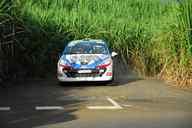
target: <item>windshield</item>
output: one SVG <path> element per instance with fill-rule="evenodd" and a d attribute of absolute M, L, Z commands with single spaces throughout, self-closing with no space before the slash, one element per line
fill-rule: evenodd
<path fill-rule="evenodd" d="M 107 48 L 106 44 L 93 42 L 80 42 L 78 43 L 70 44 L 67 46 L 66 47 L 63 54 L 107 54 L 109 53 Z"/>

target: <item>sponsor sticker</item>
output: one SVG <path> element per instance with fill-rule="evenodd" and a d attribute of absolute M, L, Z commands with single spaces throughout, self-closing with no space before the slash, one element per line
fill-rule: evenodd
<path fill-rule="evenodd" d="M 106 76 L 112 76 L 112 72 L 108 72 L 107 71 Z"/>
<path fill-rule="evenodd" d="M 89 70 L 79 70 L 78 73 L 91 73 L 93 71 Z"/>

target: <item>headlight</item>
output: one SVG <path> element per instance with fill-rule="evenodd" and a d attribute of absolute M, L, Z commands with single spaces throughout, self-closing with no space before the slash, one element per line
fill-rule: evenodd
<path fill-rule="evenodd" d="M 61 65 L 59 64 L 64 65 L 68 63 L 62 59 L 60 59 L 58 63 L 59 65 Z"/>
<path fill-rule="evenodd" d="M 111 65 L 112 63 L 112 62 L 111 58 L 107 59 L 103 62 L 103 63 L 98 65 L 97 68 L 100 69 L 104 69 Z"/>
<path fill-rule="evenodd" d="M 67 61 L 60 59 L 58 63 L 58 65 L 60 68 L 61 66 L 63 70 L 71 70 L 72 68 L 70 64 L 68 63 L 67 62 Z"/>

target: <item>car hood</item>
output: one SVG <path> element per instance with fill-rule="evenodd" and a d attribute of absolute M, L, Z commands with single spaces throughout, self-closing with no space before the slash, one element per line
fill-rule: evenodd
<path fill-rule="evenodd" d="M 68 62 L 66 63 L 70 65 L 75 69 L 95 69 L 97 65 L 102 64 L 105 60 L 110 58 L 110 56 L 109 55 L 99 54 L 73 54 L 69 55 L 63 55 L 62 58 L 65 62 Z"/>

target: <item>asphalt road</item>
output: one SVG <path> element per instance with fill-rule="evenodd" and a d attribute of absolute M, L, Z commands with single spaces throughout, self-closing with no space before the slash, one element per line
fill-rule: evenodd
<path fill-rule="evenodd" d="M 4 88 L 0 87 L 0 128 L 78 128 L 115 128 L 119 127 L 124 128 L 192 128 L 192 92 L 188 92 L 171 87 L 165 84 L 164 82 L 156 80 L 152 80 L 130 79 L 115 83 L 114 85 L 105 85 L 102 83 L 73 83 L 59 86 L 56 79 L 47 79 L 45 80 L 33 80 L 23 83 L 16 83 Z"/>
<path fill-rule="evenodd" d="M 134 73 L 130 72 L 124 67 L 118 63 L 118 70 L 114 84 L 92 83 L 74 83 L 59 85 L 56 79 L 53 78 L 41 80 L 29 80 L 25 82 L 13 83 L 5 87 L 0 87 L 0 128 L 192 128 L 192 91 L 185 91 L 168 85 L 161 81 L 155 80 L 143 80 L 137 77 Z"/>

